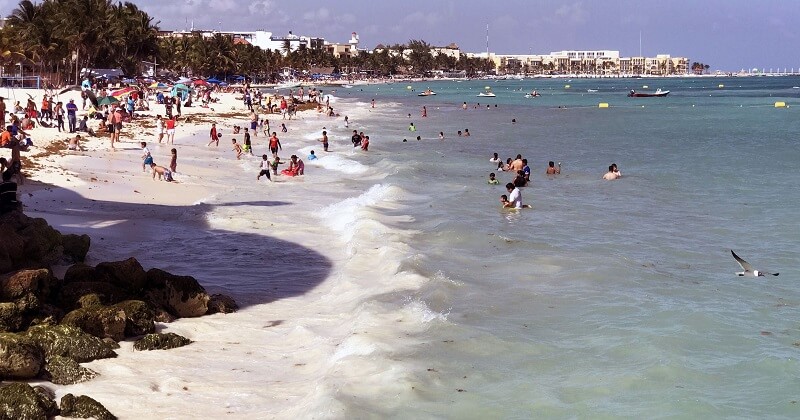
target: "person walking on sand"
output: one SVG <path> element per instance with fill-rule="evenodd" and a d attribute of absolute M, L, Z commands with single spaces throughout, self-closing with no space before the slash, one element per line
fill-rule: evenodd
<path fill-rule="evenodd" d="M 426 106 L 423 106 L 422 109 L 422 115 L 420 116 L 424 117 L 427 117 L 427 110 Z"/>
<path fill-rule="evenodd" d="M 273 156 L 273 157 L 277 158 L 277 154 L 279 150 L 282 150 L 282 147 L 276 132 L 273 132 L 271 137 L 269 139 L 269 148 Z"/>
<path fill-rule="evenodd" d="M 74 100 L 70 99 L 66 107 L 69 129 L 69 133 L 74 133 L 76 130 L 77 117 L 76 115 L 77 109 L 77 105 L 75 105 Z M 113 147 L 113 140 L 112 142 L 112 149 Z"/>
<path fill-rule="evenodd" d="M 60 100 L 56 105 L 53 112 L 55 117 L 56 121 L 57 128 L 59 133 L 65 131 L 64 118 L 64 109 L 63 104 Z"/>
<path fill-rule="evenodd" d="M 210 131 L 210 140 L 208 144 L 207 143 L 207 147 L 211 145 L 213 142 L 218 148 L 219 140 L 219 134 L 217 131 L 216 124 L 214 123 L 213 122 Z"/>
<path fill-rule="evenodd" d="M 153 163 L 153 159 L 150 151 L 147 146 L 147 142 L 141 142 L 142 152 L 143 153 L 142 157 L 143 161 L 142 166 L 143 172 L 146 172 L 146 166 L 147 166 Z"/>
<path fill-rule="evenodd" d="M 260 171 L 257 177 L 257 180 L 259 180 L 261 176 L 266 176 L 268 180 L 272 181 L 270 173 L 271 166 L 271 162 L 268 159 L 268 155 L 264 154 L 263 156 L 262 154 L 262 161 L 260 165 Z"/>
<path fill-rule="evenodd" d="M 165 124 L 166 124 L 167 139 L 166 142 L 168 144 L 174 144 L 174 139 L 176 130 L 177 116 L 168 119 Z"/>
<path fill-rule="evenodd" d="M 236 138 L 232 139 L 232 145 L 233 145 L 232 149 L 236 154 L 237 161 L 238 160 L 240 160 L 243 153 L 243 149 L 242 149 L 241 145 L 238 144 Z"/>
<path fill-rule="evenodd" d="M 161 143 L 163 139 L 165 131 L 165 127 L 164 122 L 161 116 L 162 115 L 157 115 L 156 118 L 156 133 L 158 136 L 158 143 Z"/>
<path fill-rule="evenodd" d="M 171 159 L 169 168 L 173 173 L 177 173 L 177 151 L 174 147 L 171 150 Z"/>
<path fill-rule="evenodd" d="M 111 146 L 113 150 L 115 142 L 119 142 L 120 135 L 122 128 L 122 109 L 118 107 L 112 115 L 113 130 L 111 134 Z"/>
<path fill-rule="evenodd" d="M 322 136 L 318 141 L 322 143 L 325 152 L 328 152 L 329 144 L 327 133 L 327 131 L 323 131 L 322 134 Z"/>

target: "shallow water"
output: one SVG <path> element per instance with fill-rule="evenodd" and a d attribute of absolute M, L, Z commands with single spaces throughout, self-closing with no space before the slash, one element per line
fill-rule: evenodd
<path fill-rule="evenodd" d="M 218 188 L 203 206 L 173 211 L 179 215 L 153 227 L 186 245 L 163 253 L 121 240 L 94 248 L 96 258 L 139 254 L 144 264 L 195 276 L 209 288 L 233 294 L 246 308 L 239 314 L 181 321 L 166 327 L 197 340 L 192 346 L 159 355 L 128 354 L 114 361 L 94 363 L 105 379 L 64 390 L 102 387 L 109 397 L 127 392 L 129 401 L 157 401 L 165 419 L 170 411 L 244 417 L 408 418 L 721 417 L 797 418 L 799 374 L 797 261 L 800 250 L 797 213 L 800 152 L 797 147 L 799 79 L 784 78 L 620 79 L 447 82 L 377 85 L 338 90 L 335 107 L 350 117 L 351 124 L 315 116 L 290 124 L 283 155 L 321 149 L 314 140 L 323 127 L 329 131 L 333 151 L 307 166 L 306 179 L 254 184 L 258 159 L 216 162 L 214 152 L 197 148 L 198 162 L 210 161 L 230 188 Z M 533 182 L 522 193 L 532 210 L 502 211 L 497 200 L 505 188 L 485 184 L 493 151 L 504 159 L 520 153 L 530 161 Z M 778 278 L 737 278 L 730 248 L 758 267 L 782 272 Z M 371 136 L 371 151 L 364 154 L 348 145 L 352 128 Z M 142 387 L 116 383 L 112 373 L 119 367 L 146 378 Z M 667 98 L 626 98 L 628 89 L 671 89 Z M 600 179 L 610 163 L 618 163 L 624 178 L 610 183 Z M 561 176 L 543 175 L 548 160 L 562 162 Z M 415 93 L 430 86 L 439 95 L 420 99 Z M 498 97 L 476 98 L 488 84 Z M 542 97 L 525 99 L 524 91 L 541 90 Z M 171 366 L 151 373 L 147 363 Z M 455 131 L 467 128 L 473 136 L 459 138 Z M 773 108 L 777 100 L 789 102 L 790 108 Z M 419 128 L 414 134 L 406 130 L 410 121 Z M 181 392 L 180 381 L 193 384 Z M 419 117 L 424 104 L 429 117 Z M 264 148 L 256 138 L 256 154 Z"/>

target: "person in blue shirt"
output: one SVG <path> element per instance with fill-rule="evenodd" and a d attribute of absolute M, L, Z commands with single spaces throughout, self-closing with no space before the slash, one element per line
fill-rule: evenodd
<path fill-rule="evenodd" d="M 77 120 L 76 114 L 78 107 L 71 98 L 66 106 L 67 116 L 68 118 L 69 132 L 73 134 L 76 130 Z"/>
<path fill-rule="evenodd" d="M 522 159 L 523 165 L 523 172 L 525 180 L 529 182 L 530 180 L 531 169 L 529 167 L 527 159 Z"/>
<path fill-rule="evenodd" d="M 316 157 L 314 150 L 311 150 L 310 154 L 308 155 L 307 160 L 309 160 L 309 161 L 317 159 L 317 155 Z"/>

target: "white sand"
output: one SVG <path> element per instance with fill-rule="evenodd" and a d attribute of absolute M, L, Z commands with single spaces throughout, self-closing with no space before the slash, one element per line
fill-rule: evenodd
<path fill-rule="evenodd" d="M 195 275 L 201 283 L 211 275 L 265 278 L 288 275 L 262 255 L 252 256 L 255 269 L 222 266 L 198 275 L 190 262 L 204 257 L 193 254 L 204 245 L 195 243 L 185 248 L 171 239 L 193 226 L 192 217 L 206 213 L 205 202 L 213 201 L 220 190 L 231 191 L 243 182 L 252 183 L 243 194 L 263 194 L 263 198 L 245 200 L 245 205 L 269 199 L 283 207 L 261 207 L 244 217 L 207 221 L 215 230 L 247 231 L 247 216 L 255 216 L 272 230 L 254 234 L 298 244 L 302 249 L 319 250 L 334 268 L 348 257 L 332 245 L 335 234 L 310 215 L 315 211 L 345 198 L 325 190 L 329 180 L 320 164 L 307 163 L 306 177 L 255 182 L 260 156 L 236 160 L 230 145 L 233 124 L 245 126 L 247 112 L 233 94 L 221 94 L 221 102 L 212 106 L 217 112 L 198 107 L 182 109 L 184 116 L 212 115 L 223 135 L 219 148 L 207 148 L 209 123 L 179 124 L 175 147 L 179 150 L 176 183 L 154 181 L 149 172 L 142 173 L 139 141 L 147 141 L 156 163 L 167 166 L 172 145 L 156 144 L 153 128 L 137 128 L 139 123 L 126 124 L 117 151 L 110 151 L 108 138 L 89 138 L 84 144 L 86 152 L 41 153 L 47 145 L 70 137 L 54 128 L 36 128 L 30 132 L 36 147 L 26 155 L 39 167 L 26 170 L 29 182 L 19 190 L 28 215 L 43 217 L 64 233 L 87 233 L 93 238 L 88 264 L 136 256 L 146 269 L 157 267 L 185 275 Z M 336 291 L 337 283 L 325 281 L 300 295 L 248 307 L 238 313 L 182 320 L 158 328 L 190 337 L 195 343 L 184 348 L 163 352 L 132 352 L 130 343 L 123 343 L 119 358 L 97 361 L 86 365 L 102 375 L 87 383 L 55 388 L 58 397 L 68 392 L 93 396 L 120 418 L 136 418 L 146 412 L 148 418 L 183 418 L 235 416 L 243 418 L 314 416 L 335 409 L 325 396 L 336 392 L 315 382 L 340 364 L 336 346 L 352 334 L 352 326 L 342 322 L 340 311 L 356 315 L 359 296 Z M 309 146 L 322 146 L 307 137 L 326 125 L 330 128 L 342 122 L 307 110 L 298 121 L 288 122 L 290 133 L 280 134 L 280 115 L 270 118 L 283 144 L 283 159 Z M 264 133 L 252 139 L 258 153 L 265 151 Z M 14 92 L 17 99 L 29 92 L 40 102 L 42 93 L 28 90 Z M 329 158 L 343 160 L 354 151 L 341 148 L 341 154 Z M 209 259 L 220 258 L 221 249 L 207 249 Z M 80 103 L 77 91 L 60 97 L 61 101 L 73 97 Z M 219 117 L 221 111 L 230 114 L 234 108 L 239 117 Z M 372 283 L 372 274 L 364 271 L 366 284 Z M 315 208 L 305 198 L 313 194 Z M 151 104 L 161 113 L 164 106 Z M 339 127 L 339 136 L 349 131 Z M 302 229 L 293 230 L 301 222 Z"/>

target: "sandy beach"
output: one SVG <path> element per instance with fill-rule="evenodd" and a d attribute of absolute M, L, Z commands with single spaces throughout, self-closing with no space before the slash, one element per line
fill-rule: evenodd
<path fill-rule="evenodd" d="M 321 391 L 314 380 L 333 367 L 336 348 L 350 334 L 352 326 L 342 325 L 330 309 L 358 303 L 355 297 L 333 293 L 336 286 L 327 281 L 347 254 L 330 246 L 335 237 L 311 215 L 343 197 L 323 192 L 326 188 L 325 165 L 336 165 L 333 155 L 306 164 L 306 177 L 273 176 L 273 181 L 255 180 L 267 140 L 262 134 L 252 138 L 256 155 L 236 160 L 231 143 L 233 125 L 245 126 L 249 113 L 234 93 L 223 93 L 211 108 L 184 108 L 182 117 L 191 119 L 178 125 L 174 145 L 157 144 L 153 116 L 164 111 L 161 104 L 126 124 L 116 151 L 111 151 L 107 137 L 90 137 L 83 142 L 84 152 L 66 151 L 66 141 L 71 135 L 52 128 L 34 128 L 30 133 L 35 145 L 27 155 L 26 184 L 20 187 L 20 198 L 28 215 L 45 218 L 51 225 L 65 233 L 87 233 L 93 238 L 87 264 L 135 257 L 147 268 L 156 267 L 195 277 L 211 292 L 230 293 L 242 307 L 239 313 L 181 320 L 156 327 L 160 330 L 175 332 L 196 341 L 193 345 L 167 352 L 133 352 L 131 343 L 122 343 L 118 358 L 88 363 L 101 376 L 87 383 L 55 387 L 58 396 L 69 392 L 91 395 L 121 419 L 141 417 L 140 407 L 147 407 L 147 418 L 221 417 L 227 415 L 252 418 L 265 416 L 295 417 L 321 409 L 298 403 Z M 312 110 L 298 113 L 295 120 L 283 121 L 278 114 L 268 116 L 284 147 L 280 154 L 286 161 L 291 153 L 305 157 L 311 148 L 323 149 L 315 140 L 322 128 L 342 124 L 342 118 L 327 117 Z M 142 172 L 140 141 L 146 141 L 157 164 L 168 165 L 171 147 L 178 149 L 177 182 L 154 181 L 150 171 Z M 211 120 L 223 135 L 219 147 L 206 147 Z M 13 92 L 17 98 L 30 94 L 40 101 L 42 92 Z M 60 96 L 62 102 L 74 97 L 80 105 L 77 91 Z M 285 122 L 290 131 L 280 134 L 281 122 Z M 326 330 L 318 336 L 309 325 Z M 255 226 L 259 223 L 271 228 L 266 232 Z M 339 126 L 342 140 L 348 130 Z M 233 190 L 239 202 L 229 199 Z M 302 198 L 315 196 L 313 203 Z M 304 229 L 292 228 L 302 222 Z"/>

